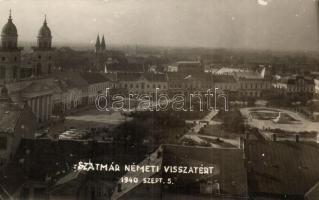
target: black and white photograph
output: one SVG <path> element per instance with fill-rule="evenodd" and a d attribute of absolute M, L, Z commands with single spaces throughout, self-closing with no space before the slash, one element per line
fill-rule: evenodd
<path fill-rule="evenodd" d="M 319 0 L 0 0 L 0 200 L 319 200 Z"/>

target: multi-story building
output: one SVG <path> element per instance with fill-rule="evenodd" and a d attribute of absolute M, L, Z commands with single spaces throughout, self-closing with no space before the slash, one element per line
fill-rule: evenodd
<path fill-rule="evenodd" d="M 160 93 L 166 92 L 168 89 L 168 85 L 167 78 L 166 74 L 146 73 L 118 73 L 117 76 L 118 84 L 117 89 L 122 90 L 120 91 L 128 92 L 128 94 L 154 94 L 157 92 L 156 91 Z"/>
<path fill-rule="evenodd" d="M 308 97 L 312 98 L 316 93 L 319 90 L 316 90 L 318 82 L 315 78 L 310 77 L 300 76 L 292 76 L 290 77 L 286 77 L 282 78 L 275 83 L 274 85 L 274 89 L 275 89 L 277 93 L 287 95 L 291 97 Z"/>
<path fill-rule="evenodd" d="M 174 72 L 170 72 L 172 73 L 168 73 L 168 79 L 169 93 L 171 94 L 180 93 L 201 92 L 206 92 L 210 89 L 213 90 L 214 88 L 212 77 L 210 74 L 202 72 L 200 73 L 188 73 Z"/>
<path fill-rule="evenodd" d="M 299 76 L 294 76 L 296 77 L 292 77 L 287 80 L 287 93 L 290 94 L 294 94 L 312 96 L 315 92 L 315 82 L 313 78 L 309 77 Z"/>
<path fill-rule="evenodd" d="M 240 88 L 240 96 L 245 97 L 252 97 L 256 98 L 263 97 L 269 90 L 270 92 L 272 87 L 271 83 L 271 80 L 269 79 L 250 78 L 239 78 Z"/>
<path fill-rule="evenodd" d="M 88 89 L 89 85 L 86 80 L 84 80 L 80 73 L 71 71 L 65 71 L 52 74 L 54 81 L 56 93 L 54 95 L 54 99 L 53 108 L 54 114 L 67 113 L 74 110 L 80 106 L 88 104 Z"/>
<path fill-rule="evenodd" d="M 259 98 L 264 96 L 270 91 L 272 87 L 271 80 L 269 77 L 264 76 L 265 74 L 264 70 L 261 71 L 263 72 L 251 71 L 235 72 L 235 76 L 238 81 L 240 86 L 239 91 L 239 95 L 242 97 L 248 97 Z"/>
<path fill-rule="evenodd" d="M 233 75 L 213 75 L 212 78 L 214 82 L 214 87 L 219 91 L 223 91 L 223 92 L 235 95 L 237 94 L 240 87 L 238 83 L 238 82 Z"/>
<path fill-rule="evenodd" d="M 81 75 L 82 77 L 88 84 L 87 92 L 88 104 L 94 104 L 95 100 L 97 95 L 106 93 L 107 88 L 111 88 L 112 85 L 111 84 L 110 80 L 105 76 L 99 73 L 82 73 Z"/>

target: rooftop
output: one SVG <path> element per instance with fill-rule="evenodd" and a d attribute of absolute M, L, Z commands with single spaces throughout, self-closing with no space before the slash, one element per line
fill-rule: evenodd
<path fill-rule="evenodd" d="M 103 74 L 97 73 L 90 73 L 86 72 L 88 73 L 81 73 L 82 78 L 88 82 L 89 84 L 93 84 L 107 82 L 110 80 L 107 77 L 102 75 Z"/>
<path fill-rule="evenodd" d="M 314 186 L 319 181 L 319 167 L 318 169 L 319 161 L 318 157 L 319 151 L 319 145 L 315 143 L 279 142 L 255 141 L 249 141 L 246 146 L 247 157 L 248 161 L 248 185 L 252 194 L 292 195 L 298 195 L 302 196 Z"/>

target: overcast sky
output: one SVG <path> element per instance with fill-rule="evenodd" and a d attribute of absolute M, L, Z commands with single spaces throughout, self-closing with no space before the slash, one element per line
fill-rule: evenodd
<path fill-rule="evenodd" d="M 318 24 L 318 0 L 0 0 L 0 26 L 4 25 L 7 21 L 9 9 L 11 8 L 14 22 L 18 28 L 19 40 L 27 41 L 34 40 L 41 25 L 45 14 L 47 14 L 48 22 L 52 32 L 54 42 L 83 43 L 87 44 L 94 43 L 97 33 L 105 33 L 106 43 L 119 44 L 136 44 L 180 46 L 193 46 L 219 48 L 219 47 L 230 48 L 278 49 L 289 50 L 318 50 L 319 43 Z"/>

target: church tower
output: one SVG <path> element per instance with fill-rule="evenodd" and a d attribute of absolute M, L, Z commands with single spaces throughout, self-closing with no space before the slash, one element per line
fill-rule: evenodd
<path fill-rule="evenodd" d="M 96 41 L 95 48 L 95 52 L 96 54 L 100 52 L 100 49 L 101 47 L 99 35 L 98 34 Z"/>
<path fill-rule="evenodd" d="M 39 76 L 44 75 L 51 74 L 53 65 L 52 56 L 54 48 L 52 48 L 52 38 L 51 31 L 47 24 L 46 15 L 43 24 L 38 33 L 37 40 L 37 46 L 32 48 L 34 52 L 33 55 L 33 67 L 32 71 L 33 75 Z"/>
<path fill-rule="evenodd" d="M 18 48 L 18 38 L 17 29 L 13 21 L 11 14 L 11 10 L 10 9 L 9 19 L 8 17 L 8 22 L 3 26 L 1 34 L 1 38 L 0 59 L 0 82 L 11 82 L 19 79 L 20 75 L 20 71 L 21 53 L 22 48 Z"/>
<path fill-rule="evenodd" d="M 107 60 L 107 56 L 106 45 L 104 35 L 103 35 L 101 40 L 99 34 L 98 33 L 95 45 L 95 52 L 94 69 L 92 70 L 97 71 L 104 71 L 105 65 Z"/>
<path fill-rule="evenodd" d="M 105 39 L 104 38 L 104 34 L 102 37 L 100 49 L 102 54 L 103 53 L 104 53 L 106 49 Z"/>

